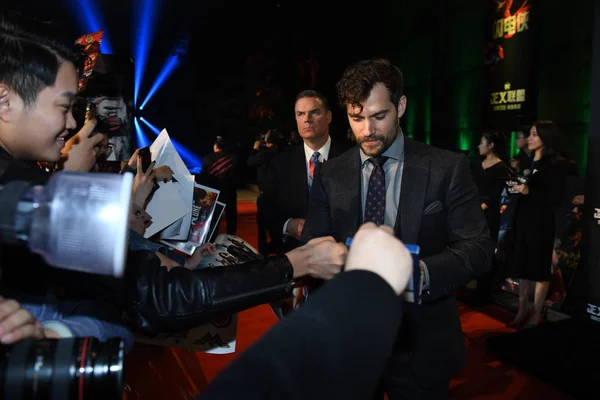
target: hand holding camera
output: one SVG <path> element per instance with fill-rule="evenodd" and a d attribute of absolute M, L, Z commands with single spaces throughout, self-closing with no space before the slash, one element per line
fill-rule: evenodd
<path fill-rule="evenodd" d="M 96 120 L 92 119 L 85 124 L 79 132 L 66 142 L 64 147 L 61 152 L 63 159 L 63 169 L 68 171 L 79 172 L 89 172 L 96 161 L 99 154 L 99 144 L 105 139 L 105 135 L 99 133 L 95 133 L 96 124 Z"/>
<path fill-rule="evenodd" d="M 11 299 L 5 299 L 0 296 L 0 342 L 5 345 L 12 344 L 26 338 L 41 339 L 45 338 L 44 330 L 41 324 L 37 322 L 30 312 L 22 308 L 20 304 L 16 301 Z"/>

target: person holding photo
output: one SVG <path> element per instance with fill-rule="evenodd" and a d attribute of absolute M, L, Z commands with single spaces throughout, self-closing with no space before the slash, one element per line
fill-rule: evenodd
<path fill-rule="evenodd" d="M 316 239 L 283 255 L 227 268 L 223 267 L 190 270 L 186 268 L 164 268 L 158 255 L 150 251 L 128 251 L 125 277 L 115 282 L 108 278 L 100 280 L 97 276 L 52 268 L 40 257 L 16 246 L 2 246 L 2 290 L 21 291 L 44 296 L 55 285 L 85 298 L 96 297 L 125 309 L 132 324 L 140 330 L 170 332 L 190 329 L 215 318 L 288 296 L 299 277 L 309 276 L 328 280 L 340 273 L 347 254 L 347 247 L 330 237 Z M 18 17 L 7 19 L 0 15 L 0 48 L 4 49 L 0 62 L 0 172 L 0 184 L 21 179 L 44 186 L 52 175 L 39 167 L 38 162 L 56 162 L 66 155 L 65 168 L 86 172 L 94 165 L 98 152 L 96 147 L 103 138 L 94 134 L 95 122 L 91 120 L 76 136 L 76 141 L 65 143 L 70 130 L 77 128 L 71 109 L 76 98 L 79 78 L 78 63 L 79 56 L 71 39 L 62 37 L 64 32 L 51 25 Z M 82 264 L 87 260 L 82 254 Z"/>

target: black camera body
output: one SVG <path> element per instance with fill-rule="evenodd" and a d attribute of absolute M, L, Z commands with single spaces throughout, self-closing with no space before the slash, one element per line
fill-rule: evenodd
<path fill-rule="evenodd" d="M 266 133 L 262 133 L 256 137 L 256 141 L 259 141 L 260 143 L 260 148 L 265 148 L 266 146 Z"/>
<path fill-rule="evenodd" d="M 104 342 L 92 337 L 35 340 L 27 339 L 10 346 L 0 346 L 0 399 L 22 400 L 29 399 L 84 399 L 123 399 L 123 385 L 124 340 L 117 338 Z M 94 203 L 100 207 L 79 204 L 76 208 L 83 212 L 81 221 L 77 222 L 77 213 L 73 212 L 68 220 L 62 221 L 68 224 L 65 231 L 61 230 L 59 222 L 50 223 L 52 214 L 64 215 L 64 211 L 53 202 L 57 199 L 65 199 L 65 208 L 77 203 L 77 196 L 88 201 L 95 199 L 89 194 L 96 194 L 103 202 L 111 197 L 110 191 L 102 195 L 101 173 L 87 179 L 83 174 L 70 174 L 62 173 L 53 175 L 46 185 L 33 185 L 28 181 L 7 180 L 0 188 L 0 204 L 5 211 L 0 217 L 0 250 L 9 250 L 4 245 L 28 245 L 29 251 L 43 255 L 45 261 L 56 267 L 115 276 L 113 267 L 103 268 L 102 262 L 93 261 L 90 256 L 86 265 L 87 271 L 71 267 L 82 264 L 78 258 L 73 256 L 73 262 L 58 259 L 53 256 L 68 254 L 70 249 L 61 246 L 76 243 L 72 237 L 86 238 L 90 243 L 77 243 L 77 248 L 84 249 L 93 246 L 95 250 L 101 250 L 102 246 L 98 244 L 93 233 L 85 225 L 86 220 L 99 229 L 98 234 L 106 234 L 106 230 L 93 221 L 94 209 L 102 210 L 102 203 Z M 16 161 L 8 162 L 0 160 L 0 181 Z M 117 251 L 106 249 L 107 259 L 112 259 Z M 90 184 L 89 190 L 75 182 Z M 5 283 L 7 288 L 15 289 L 10 281 Z M 2 267 L 9 271 L 11 262 Z M 128 208 L 123 210 L 124 215 L 129 212 Z M 126 245 L 117 239 L 115 243 Z M 132 190 L 125 184 L 128 193 Z M 129 205 L 129 198 L 123 199 Z M 49 242 L 47 248 L 41 245 Z M 111 234 L 106 237 L 119 236 Z"/>
<path fill-rule="evenodd" d="M 49 339 L 37 340 L 27 339 L 10 346 L 0 346 L 0 398 L 15 400 L 47 399 L 52 400 L 89 399 L 121 399 L 123 395 L 123 377 L 124 343 L 122 339 L 112 339 L 104 343 L 94 338 L 85 338 Z"/>

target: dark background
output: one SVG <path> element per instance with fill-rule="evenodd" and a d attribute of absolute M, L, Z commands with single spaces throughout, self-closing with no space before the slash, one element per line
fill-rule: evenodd
<path fill-rule="evenodd" d="M 495 22 L 504 18 L 504 8 L 498 9 L 496 5 L 496 0 L 486 0 L 486 42 L 502 48 L 504 58 L 494 65 L 486 65 L 485 75 L 486 91 L 488 98 L 484 115 L 485 125 L 491 129 L 499 129 L 511 131 L 522 124 L 532 121 L 537 114 L 537 94 L 539 65 L 538 48 L 540 41 L 539 34 L 540 22 L 537 18 L 539 1 L 520 0 L 514 1 L 511 9 L 512 15 L 525 3 L 532 7 L 528 12 L 528 29 L 518 33 L 507 39 L 503 37 L 499 38 L 494 37 L 493 27 Z M 505 83 L 511 83 L 511 90 L 526 89 L 525 102 L 520 103 L 521 108 L 517 110 L 495 110 L 489 99 L 492 93 L 504 91 Z"/>
<path fill-rule="evenodd" d="M 387 57 L 404 70 L 408 109 L 402 125 L 409 136 L 445 148 L 475 152 L 480 135 L 486 124 L 483 105 L 487 98 L 484 88 L 483 45 L 486 37 L 485 4 L 480 0 L 402 0 L 366 3 L 258 0 L 253 2 L 224 0 L 220 2 L 156 1 L 160 8 L 156 24 L 156 31 L 140 93 L 141 103 L 174 46 L 181 38 L 189 36 L 189 50 L 183 63 L 139 114 L 161 129 L 165 127 L 174 138 L 199 156 L 209 152 L 215 135 L 225 134 L 237 140 L 243 149 L 248 149 L 257 135 L 273 127 L 294 131 L 293 98 L 299 90 L 316 87 L 326 93 L 334 107 L 333 136 L 343 137 L 348 123 L 335 102 L 335 82 L 349 63 L 362 58 L 376 56 Z M 557 0 L 533 1 L 540 24 L 536 54 L 532 55 L 538 66 L 538 106 L 534 118 L 555 120 L 563 130 L 562 146 L 584 171 L 587 151 L 587 132 L 590 114 L 592 0 L 583 0 L 570 4 Z M 140 0 L 4 0 L 2 8 L 25 11 L 31 15 L 60 21 L 76 34 L 88 33 L 75 10 L 74 2 L 91 2 L 98 5 L 106 25 L 106 33 L 116 54 L 132 55 L 132 35 L 135 18 L 140 11 Z M 145 128 L 148 137 L 152 140 L 153 134 Z"/>
<path fill-rule="evenodd" d="M 441 147 L 470 152 L 474 157 L 481 133 L 490 124 L 485 115 L 485 105 L 489 98 L 485 88 L 484 45 L 491 28 L 485 22 L 486 3 L 494 0 L 397 0 L 386 2 L 271 1 L 265 0 L 243 2 L 227 0 L 216 2 L 169 0 L 154 1 L 161 6 L 155 23 L 156 29 L 140 94 L 141 102 L 176 44 L 183 38 L 189 37 L 189 50 L 182 64 L 140 114 L 160 128 L 167 128 L 172 137 L 200 156 L 210 151 L 215 135 L 226 134 L 239 143 L 240 149 L 248 151 L 258 134 L 274 127 L 290 131 L 295 129 L 293 114 L 294 97 L 301 89 L 316 88 L 326 93 L 335 105 L 335 83 L 347 65 L 362 58 L 378 56 L 387 57 L 404 71 L 408 107 L 401 124 L 407 136 Z M 593 0 L 530 0 L 536 11 L 536 41 L 530 60 L 535 67 L 537 105 L 525 123 L 538 119 L 551 119 L 558 123 L 563 133 L 557 147 L 577 162 L 581 175 L 585 174 L 588 154 L 588 133 L 591 113 Z M 89 31 L 75 10 L 80 2 L 97 4 L 105 22 L 105 30 L 116 55 L 133 55 L 135 21 L 141 10 L 141 0 L 3 0 L 0 9 L 23 11 L 31 15 L 60 22 L 76 36 Z M 597 283 L 597 257 L 584 255 L 587 260 L 580 276 L 584 286 Z M 344 137 L 347 126 L 345 115 L 334 105 L 333 136 Z M 504 132 L 512 139 L 518 126 Z M 593 173 L 588 180 L 588 186 L 598 182 Z M 589 224 L 596 226 L 592 216 L 588 214 Z M 597 196 L 592 196 L 593 207 L 597 207 Z M 152 140 L 153 134 L 145 128 L 147 136 Z M 248 170 L 245 177 L 251 178 L 253 171 Z"/>

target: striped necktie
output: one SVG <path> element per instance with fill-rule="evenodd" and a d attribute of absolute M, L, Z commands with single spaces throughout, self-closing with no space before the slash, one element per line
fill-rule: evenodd
<path fill-rule="evenodd" d="M 319 152 L 314 152 L 312 155 L 311 159 L 309 161 L 309 171 L 310 175 L 309 184 L 309 189 L 312 184 L 314 177 L 314 172 L 316 167 L 319 162 L 319 159 L 321 155 Z"/>

